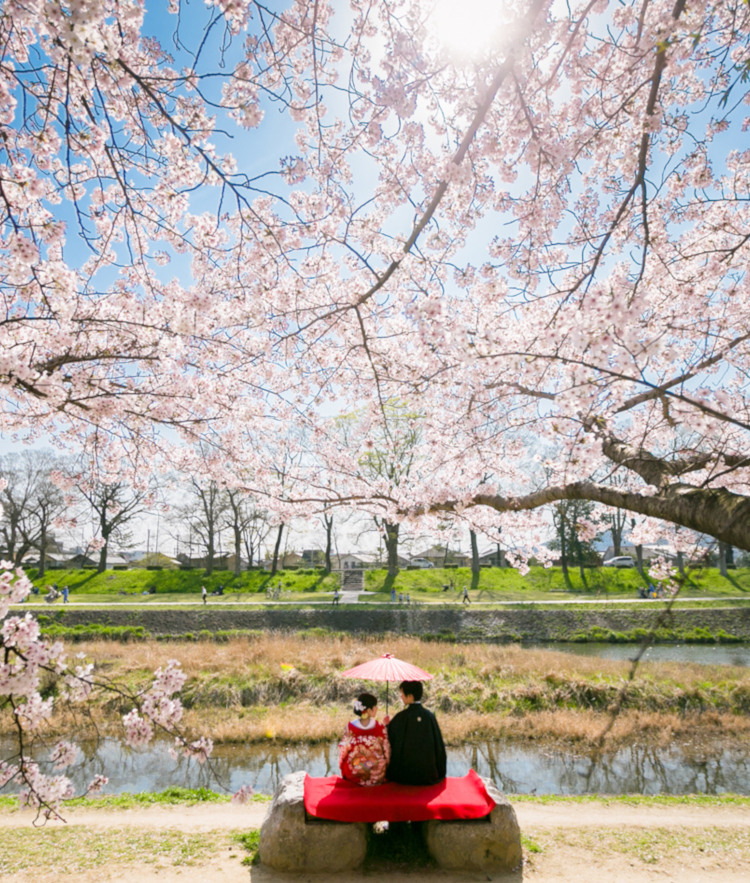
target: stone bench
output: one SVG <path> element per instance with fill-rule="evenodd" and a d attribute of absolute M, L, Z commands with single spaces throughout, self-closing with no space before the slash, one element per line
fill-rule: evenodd
<path fill-rule="evenodd" d="M 358 869 L 363 865 L 370 833 L 368 824 L 327 821 L 308 817 L 304 805 L 304 784 L 306 773 L 302 771 L 286 775 L 280 784 L 268 809 L 261 828 L 259 854 L 261 864 L 282 872 L 337 873 Z M 481 819 L 448 821 L 432 820 L 422 823 L 429 853 L 439 867 L 446 869 L 487 872 L 511 872 L 521 864 L 522 856 L 519 827 L 513 808 L 491 780 L 483 778 L 484 786 L 496 805 L 489 816 Z"/>

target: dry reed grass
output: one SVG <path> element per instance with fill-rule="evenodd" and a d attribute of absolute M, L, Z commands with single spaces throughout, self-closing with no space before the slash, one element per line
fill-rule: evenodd
<path fill-rule="evenodd" d="M 486 740 L 505 739 L 579 744 L 583 747 L 596 746 L 610 718 L 607 714 L 588 711 L 557 710 L 531 713 L 520 716 L 473 713 L 439 715 L 439 722 L 447 745 L 459 745 Z M 328 709 L 304 708 L 274 708 L 267 711 L 243 716 L 225 712 L 209 716 L 203 711 L 189 711 L 185 722 L 202 733 L 208 724 L 215 742 L 234 744 L 273 741 L 292 743 L 331 742 L 340 738 L 350 715 L 337 714 Z M 604 749 L 612 749 L 637 742 L 657 746 L 688 738 L 698 741 L 709 739 L 715 744 L 727 740 L 736 741 L 750 739 L 750 721 L 743 716 L 710 712 L 686 717 L 675 714 L 630 712 L 621 713 L 605 738 Z"/>
<path fill-rule="evenodd" d="M 178 659 L 187 675 L 216 674 L 226 678 L 252 673 L 258 675 L 279 675 L 282 665 L 292 665 L 303 674 L 321 676 L 333 675 L 387 652 L 413 663 L 435 674 L 464 672 L 482 678 L 511 675 L 518 680 L 550 674 L 584 678 L 627 678 L 631 663 L 574 655 L 566 652 L 541 649 L 530 649 L 515 645 L 474 644 L 458 645 L 424 641 L 416 637 L 363 637 L 341 636 L 302 637 L 298 635 L 270 633 L 249 639 L 233 639 L 225 643 L 201 642 L 147 642 L 120 644 L 109 641 L 84 642 L 76 645 L 76 651 L 86 653 L 98 665 L 122 673 L 152 670 L 174 658 Z M 670 662 L 642 663 L 639 670 L 640 677 L 677 682 L 690 687 L 706 682 L 706 666 Z M 750 674 L 745 670 L 719 666 L 716 671 L 750 687 Z"/>
<path fill-rule="evenodd" d="M 218 743 L 263 742 L 329 742 L 338 739 L 350 714 L 348 705 L 362 684 L 336 677 L 341 671 L 389 651 L 436 674 L 427 687 L 427 704 L 437 710 L 446 741 L 452 744 L 495 738 L 554 741 L 584 745 L 596 745 L 610 718 L 607 710 L 626 680 L 631 664 L 547 650 L 532 650 L 513 645 L 427 643 L 416 637 L 368 638 L 271 634 L 220 642 L 150 642 L 123 644 L 100 641 L 76 645 L 108 675 L 136 681 L 176 657 L 189 678 L 184 693 L 189 706 L 184 720 L 190 729 L 210 736 Z M 750 675 L 746 670 L 653 662 L 640 667 L 633 685 L 635 701 L 620 713 L 605 742 L 608 748 L 638 740 L 660 745 L 675 739 L 747 740 L 750 736 L 748 716 L 710 708 L 712 683 L 721 683 L 722 696 L 750 696 Z M 95 724 L 103 734 L 118 732 L 123 705 L 115 702 L 96 708 L 91 723 L 61 708 L 50 725 L 55 734 L 72 731 L 91 735 Z M 677 702 L 686 696 L 699 697 L 696 710 L 679 712 Z M 0 715 L 0 733 L 10 733 L 13 720 L 6 714 Z M 291 674 L 281 666 L 294 666 Z"/>
<path fill-rule="evenodd" d="M 274 707 L 266 709 L 189 709 L 182 722 L 188 731 L 210 736 L 216 744 L 297 744 L 330 743 L 340 738 L 351 715 L 347 709 L 299 705 L 292 707 Z M 457 745 L 499 739 L 553 743 L 587 749 L 600 744 L 600 738 L 610 720 L 608 713 L 585 710 L 558 709 L 520 714 L 508 714 L 465 712 L 458 714 L 439 714 L 439 720 L 446 744 Z M 672 713 L 627 710 L 620 713 L 601 746 L 606 751 L 636 743 L 657 747 L 676 742 L 714 745 L 747 744 L 750 740 L 750 719 L 743 715 L 723 714 L 711 711 L 688 715 Z M 43 733 L 52 739 L 75 731 L 79 738 L 123 735 L 119 715 L 108 713 L 100 706 L 90 717 L 84 718 L 64 710 L 56 713 Z M 0 736 L 12 734 L 11 720 L 6 714 L 0 717 Z"/>

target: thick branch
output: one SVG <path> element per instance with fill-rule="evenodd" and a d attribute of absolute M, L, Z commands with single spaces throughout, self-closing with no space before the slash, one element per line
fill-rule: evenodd
<path fill-rule="evenodd" d="M 702 489 L 687 485 L 672 486 L 661 493 L 652 495 L 624 490 L 588 481 L 583 481 L 557 486 L 553 486 L 531 494 L 515 497 L 481 494 L 474 497 L 470 504 L 487 506 L 499 512 L 528 511 L 563 500 L 586 500 L 677 524 L 697 532 L 707 534 L 741 549 L 750 550 L 750 499 L 721 488 Z M 431 506 L 429 511 L 454 511 L 463 507 L 457 501 Z"/>

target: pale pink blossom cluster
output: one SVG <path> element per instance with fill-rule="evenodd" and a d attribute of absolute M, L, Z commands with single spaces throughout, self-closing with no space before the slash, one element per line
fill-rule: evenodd
<path fill-rule="evenodd" d="M 42 677 L 58 681 L 64 688 L 57 691 L 62 701 L 85 703 L 96 689 L 108 690 L 120 695 L 127 695 L 120 686 L 108 681 L 96 682 L 93 663 L 85 663 L 85 654 L 79 654 L 80 664 L 70 671 L 60 642 L 50 643 L 43 636 L 38 622 L 28 612 L 24 617 L 6 615 L 10 604 L 23 601 L 30 591 L 31 583 L 21 569 L 14 569 L 8 561 L 0 564 L 0 596 L 6 606 L 0 636 L 0 647 L 4 652 L 0 668 L 0 698 L 10 698 L 18 727 L 23 734 L 25 752 L 35 745 L 35 733 L 41 732 L 54 711 L 54 693 L 44 698 L 39 691 Z M 123 723 L 126 741 L 133 746 L 142 746 L 150 742 L 156 725 L 166 733 L 177 733 L 176 726 L 182 717 L 182 706 L 175 694 L 184 686 L 185 676 L 174 659 L 163 668 L 157 670 L 151 687 L 139 696 L 131 697 L 140 705 L 124 717 Z M 12 781 L 19 785 L 21 805 L 36 808 L 44 818 L 59 817 L 60 803 L 74 795 L 70 779 L 62 775 L 46 775 L 38 762 L 24 755 L 18 762 L 0 761 L 0 787 Z M 68 768 L 76 762 L 79 750 L 75 742 L 63 739 L 50 750 L 46 762 L 56 771 Z M 211 755 L 212 741 L 203 737 L 191 740 L 181 733 L 176 736 L 185 754 L 203 763 Z M 89 785 L 86 793 L 96 793 L 108 782 L 105 776 L 97 776 Z"/>
<path fill-rule="evenodd" d="M 677 571 L 663 556 L 659 556 L 651 560 L 648 572 L 650 578 L 656 582 L 660 582 L 667 583 L 670 587 L 675 586 L 674 579 L 677 575 Z"/>
<path fill-rule="evenodd" d="M 125 740 L 128 745 L 134 748 L 138 748 L 146 746 L 151 740 L 154 734 L 154 729 L 150 721 L 144 718 L 138 713 L 137 709 L 133 709 L 123 716 L 123 725 L 125 732 Z"/>
<path fill-rule="evenodd" d="M 595 539 L 601 529 L 593 522 L 590 519 L 582 518 L 577 521 L 576 528 L 579 539 L 585 542 L 589 542 Z"/>
<path fill-rule="evenodd" d="M 86 789 L 86 795 L 93 796 L 99 794 L 109 781 L 108 777 L 100 774 L 97 774 L 88 785 Z"/>
<path fill-rule="evenodd" d="M 213 742 L 210 738 L 202 737 L 200 739 L 190 742 L 182 736 L 175 737 L 174 745 L 170 750 L 171 755 L 175 760 L 181 755 L 188 759 L 195 759 L 200 764 L 205 763 L 210 757 L 213 752 Z"/>
<path fill-rule="evenodd" d="M 78 754 L 78 747 L 71 742 L 61 741 L 55 747 L 50 755 L 50 761 L 52 762 L 54 769 L 63 769 L 74 763 Z"/>
<path fill-rule="evenodd" d="M 23 757 L 20 765 L 20 769 L 15 781 L 24 785 L 19 792 L 19 802 L 21 807 L 28 807 L 42 810 L 45 818 L 59 817 L 58 810 L 62 801 L 72 798 L 75 792 L 71 781 L 65 776 L 48 776 L 42 772 L 38 764 Z"/>
<path fill-rule="evenodd" d="M 248 785 L 244 785 L 233 795 L 231 801 L 233 804 L 244 805 L 251 799 L 254 793 L 252 787 Z"/>

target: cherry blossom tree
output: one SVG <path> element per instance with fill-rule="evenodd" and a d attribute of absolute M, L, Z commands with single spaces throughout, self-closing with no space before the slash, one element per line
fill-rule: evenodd
<path fill-rule="evenodd" d="M 747 273 L 750 152 L 744 150 L 750 70 L 750 7 L 743 1 L 636 0 L 553 3 L 548 0 L 335 0 L 187 4 L 129 0 L 9 0 L 0 10 L 0 430 L 34 437 L 53 432 L 60 443 L 94 449 L 104 475 L 187 467 L 224 487 L 240 487 L 267 501 L 279 524 L 342 504 L 376 512 L 390 524 L 451 518 L 495 538 L 500 527 L 511 564 L 539 547 L 544 505 L 587 500 L 638 515 L 641 544 L 670 523 L 749 550 L 750 302 Z M 423 416 L 408 481 L 376 480 L 359 466 L 368 449 L 342 450 L 333 416 L 359 410 L 384 424 L 392 400 Z M 21 675 L 20 704 L 37 720 L 28 665 L 54 663 L 27 626 L 9 619 L 2 638 Z M 279 479 L 277 443 L 294 425 L 306 450 Z M 22 759 L 15 775 L 51 799 Z"/>
<path fill-rule="evenodd" d="M 73 706 L 84 706 L 102 692 L 116 695 L 121 702 L 132 707 L 122 718 L 124 740 L 132 747 L 147 745 L 157 732 L 174 738 L 174 752 L 204 763 L 212 753 L 212 741 L 206 738 L 192 739 L 181 726 L 182 706 L 177 695 L 186 678 L 175 660 L 156 672 L 153 682 L 139 691 L 97 675 L 91 663 L 70 664 L 67 660 L 61 642 L 52 643 L 41 635 L 39 625 L 32 616 L 8 616 L 10 605 L 24 601 L 32 585 L 21 569 L 13 570 L 10 562 L 3 562 L 0 566 L 0 619 L 3 623 L 0 633 L 4 652 L 3 663 L 0 667 L 0 709 L 12 716 L 16 738 L 17 752 L 0 761 L 0 788 L 12 783 L 19 787 L 20 803 L 36 811 L 37 819 L 60 818 L 61 803 L 76 795 L 71 780 L 62 772 L 75 764 L 79 750 L 73 741 L 51 741 L 46 730 L 56 702 Z M 107 778 L 98 774 L 85 789 L 86 794 L 96 794 L 107 784 Z M 47 699 L 39 693 L 43 682 Z M 247 799 L 244 790 L 238 799 Z"/>
<path fill-rule="evenodd" d="M 2 13 L 2 246 L 4 430 L 53 431 L 106 451 L 111 471 L 152 459 L 173 439 L 215 445 L 217 473 L 240 461 L 253 475 L 254 490 L 304 509 L 379 495 L 393 523 L 429 511 L 489 507 L 509 528 L 542 505 L 565 499 L 583 499 L 676 523 L 747 549 L 747 294 L 744 268 L 748 156 L 740 150 L 749 75 L 747 4 L 633 0 L 616 6 L 597 0 L 564 6 L 536 0 L 483 4 L 477 30 L 459 47 L 452 0 L 251 3 L 194 8 L 173 1 L 155 26 L 133 0 L 98 3 L 5 4 Z M 431 469 L 405 489 L 373 492 L 354 476 L 332 493 L 321 478 L 336 455 L 329 410 L 396 399 L 430 417 Z M 300 467 L 295 493 L 279 497 L 259 439 L 293 421 L 315 436 L 317 461 Z M 552 479 L 540 488 L 529 465 L 528 438 L 543 438 L 557 446 Z M 626 476 L 625 488 L 589 479 L 606 469 Z"/>

